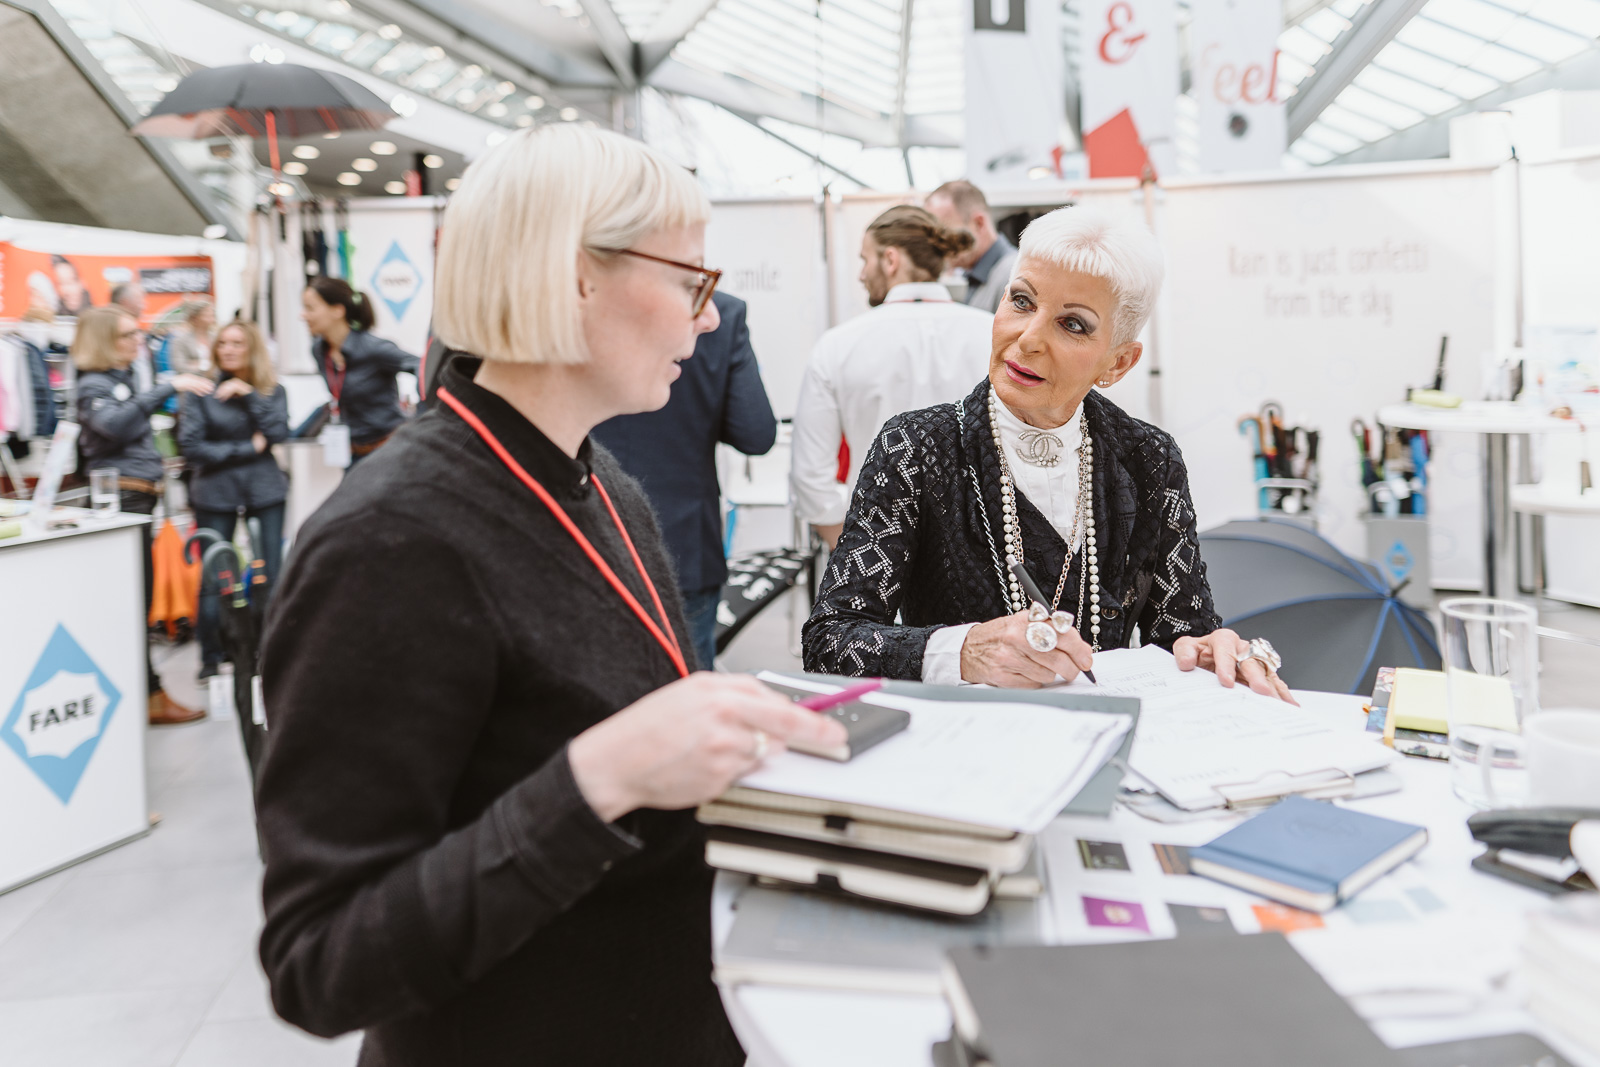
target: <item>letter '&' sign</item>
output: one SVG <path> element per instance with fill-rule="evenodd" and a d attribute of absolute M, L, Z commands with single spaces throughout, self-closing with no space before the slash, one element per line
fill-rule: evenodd
<path fill-rule="evenodd" d="M 1122 0 L 1110 6 L 1107 12 L 1107 28 L 1098 45 L 1098 54 L 1103 61 L 1109 64 L 1121 64 L 1131 59 L 1146 36 L 1145 32 L 1133 30 L 1136 17 L 1132 4 Z"/>

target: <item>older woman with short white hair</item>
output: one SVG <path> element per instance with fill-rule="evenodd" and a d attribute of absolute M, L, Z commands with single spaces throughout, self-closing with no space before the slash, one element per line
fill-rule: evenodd
<path fill-rule="evenodd" d="M 262 956 L 279 1014 L 320 1036 L 365 1029 L 362 1065 L 639 1064 L 727 1067 L 744 1062 L 711 978 L 710 876 L 693 811 L 792 739 L 842 744 L 843 730 L 744 677 L 688 673 L 689 637 L 669 563 L 643 493 L 587 434 L 608 417 L 660 408 L 698 336 L 718 325 L 702 251 L 709 204 L 688 173 L 636 141 L 567 124 L 518 133 L 474 163 L 444 214 L 434 309 L 437 335 L 454 350 L 435 387 L 436 406 L 353 472 L 302 529 L 269 616 L 263 659 L 269 738 L 256 792 L 265 870 Z"/>
<path fill-rule="evenodd" d="M 1016 268 L 995 316 L 989 374 L 964 401 L 906 413 L 887 422 L 864 462 L 853 503 L 802 639 L 807 669 L 847 674 L 1032 688 L 1091 669 L 1094 652 L 1129 646 L 1132 637 L 1173 650 L 1180 667 L 1214 669 L 1226 686 L 1242 680 L 1258 692 L 1290 699 L 1271 646 L 1222 630 L 1205 576 L 1185 466 L 1171 436 L 1130 416 L 1093 389 L 1110 387 L 1132 370 L 1143 352 L 1138 337 L 1153 309 L 1163 274 L 1160 249 L 1145 227 L 1084 206 L 1043 215 L 1023 232 Z"/>

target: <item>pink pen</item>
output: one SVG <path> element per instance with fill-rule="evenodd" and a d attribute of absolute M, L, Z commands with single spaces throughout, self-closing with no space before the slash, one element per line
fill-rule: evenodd
<path fill-rule="evenodd" d="M 823 712 L 855 700 L 882 687 L 883 679 L 872 679 L 850 686 L 833 694 L 821 694 L 796 701 L 800 706 L 818 712 Z"/>

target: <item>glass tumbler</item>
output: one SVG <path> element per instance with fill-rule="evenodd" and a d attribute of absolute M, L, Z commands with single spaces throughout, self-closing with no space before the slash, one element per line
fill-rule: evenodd
<path fill-rule="evenodd" d="M 1537 611 L 1527 604 L 1489 598 L 1462 597 L 1441 602 L 1444 671 L 1446 675 L 1451 776 L 1454 792 L 1477 808 L 1516 807 L 1527 803 L 1529 787 L 1523 725 L 1538 709 Z"/>
<path fill-rule="evenodd" d="M 90 494 L 91 507 L 96 516 L 107 517 L 117 515 L 120 511 L 119 471 L 115 468 L 96 468 L 89 471 Z"/>

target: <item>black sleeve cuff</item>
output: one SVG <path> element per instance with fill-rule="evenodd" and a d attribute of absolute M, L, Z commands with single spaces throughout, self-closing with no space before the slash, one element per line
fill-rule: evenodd
<path fill-rule="evenodd" d="M 524 781 L 506 799 L 510 802 L 497 806 L 502 830 L 520 873 L 559 907 L 569 905 L 588 891 L 616 862 L 642 849 L 643 842 L 617 825 L 604 822 L 584 798 L 573 775 L 566 746 L 539 771 Z"/>

